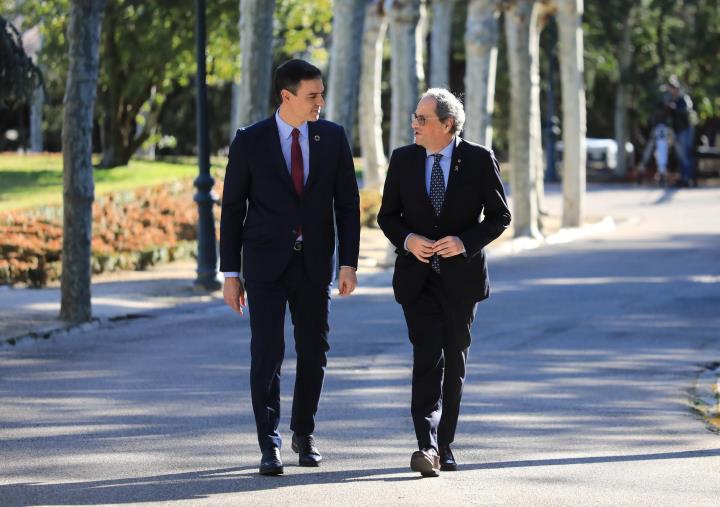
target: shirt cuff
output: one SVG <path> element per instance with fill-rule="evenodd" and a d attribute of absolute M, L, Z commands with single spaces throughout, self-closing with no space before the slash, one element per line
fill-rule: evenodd
<path fill-rule="evenodd" d="M 239 278 L 239 272 L 223 272 L 224 278 Z"/>
<path fill-rule="evenodd" d="M 409 238 L 413 235 L 413 233 L 409 233 L 406 237 L 403 244 L 403 247 L 405 251 L 409 251 L 407 247 L 407 243 Z"/>
<path fill-rule="evenodd" d="M 341 265 L 340 268 L 350 268 L 354 270 L 355 271 L 357 271 L 357 268 L 352 266 L 347 266 Z"/>

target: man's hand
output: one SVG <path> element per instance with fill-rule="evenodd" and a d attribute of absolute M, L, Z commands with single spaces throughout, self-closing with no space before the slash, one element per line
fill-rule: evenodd
<path fill-rule="evenodd" d="M 463 243 L 458 236 L 447 236 L 435 242 L 432 246 L 432 251 L 440 256 L 444 258 L 455 256 L 465 252 L 465 248 Z"/>
<path fill-rule="evenodd" d="M 406 242 L 408 251 L 410 251 L 420 262 L 429 263 L 429 259 L 433 254 L 433 241 L 423 236 L 413 233 L 408 237 Z"/>
<path fill-rule="evenodd" d="M 357 278 L 355 269 L 351 267 L 347 266 L 340 267 L 338 286 L 338 292 L 340 296 L 345 296 L 349 295 L 353 292 L 357 285 Z"/>
<path fill-rule="evenodd" d="M 224 279 L 223 293 L 224 301 L 229 307 L 240 315 L 244 315 L 244 309 L 246 305 L 244 288 L 242 283 L 238 277 L 228 277 Z"/>

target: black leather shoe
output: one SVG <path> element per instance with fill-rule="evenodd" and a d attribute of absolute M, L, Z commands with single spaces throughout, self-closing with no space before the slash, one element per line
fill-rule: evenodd
<path fill-rule="evenodd" d="M 322 457 L 315 445 L 313 435 L 302 436 L 293 433 L 291 446 L 293 451 L 299 454 L 299 465 L 306 467 L 318 467 L 322 461 Z"/>
<path fill-rule="evenodd" d="M 273 447 L 270 449 L 263 452 L 259 469 L 259 474 L 273 476 L 283 474 L 283 466 L 278 447 Z"/>
<path fill-rule="evenodd" d="M 440 445 L 439 448 L 440 470 L 443 471 L 457 471 L 457 463 L 451 450 L 450 445 Z"/>
<path fill-rule="evenodd" d="M 435 477 L 439 476 L 440 467 L 439 462 L 439 457 L 434 448 L 427 448 L 414 452 L 411 457 L 410 467 L 414 471 L 420 472 L 423 477 Z"/>

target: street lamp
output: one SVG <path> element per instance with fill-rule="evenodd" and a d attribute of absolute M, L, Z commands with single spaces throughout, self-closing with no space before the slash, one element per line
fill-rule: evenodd
<path fill-rule="evenodd" d="M 217 278 L 217 258 L 213 209 L 218 199 L 212 191 L 214 180 L 210 174 L 210 167 L 208 147 L 206 84 L 206 72 L 205 51 L 206 41 L 205 18 L 205 0 L 195 0 L 196 20 L 196 42 L 197 64 L 196 85 L 197 135 L 199 174 L 194 183 L 197 189 L 194 199 L 197 203 L 199 213 L 197 231 L 198 238 L 197 275 L 194 285 L 196 290 L 214 291 L 220 288 L 221 284 Z"/>

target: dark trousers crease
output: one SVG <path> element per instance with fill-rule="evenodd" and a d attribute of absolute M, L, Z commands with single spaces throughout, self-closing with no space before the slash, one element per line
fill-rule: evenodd
<path fill-rule="evenodd" d="M 280 416 L 280 388 L 281 368 L 285 351 L 284 328 L 285 308 L 289 305 L 294 331 L 295 348 L 297 355 L 296 375 L 290 429 L 300 435 L 309 435 L 315 430 L 315 420 L 327 362 L 328 340 L 328 316 L 330 296 L 330 286 L 318 286 L 308 278 L 302 252 L 295 252 L 286 270 L 277 281 L 269 282 L 246 281 L 251 331 L 251 395 L 260 448 L 264 450 L 274 446 L 281 447 L 282 440 L 278 431 Z"/>
<path fill-rule="evenodd" d="M 464 335 L 468 333 L 474 317 L 476 304 L 459 305 L 450 301 L 444 289 L 441 277 L 433 272 L 418 297 L 411 303 L 403 305 L 410 340 L 413 346 L 413 362 L 411 412 L 419 448 L 433 448 L 438 449 L 438 445 L 448 445 L 454 441 L 466 371 L 466 364 L 469 348 L 460 348 L 454 343 L 464 343 Z"/>

